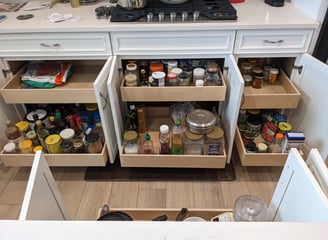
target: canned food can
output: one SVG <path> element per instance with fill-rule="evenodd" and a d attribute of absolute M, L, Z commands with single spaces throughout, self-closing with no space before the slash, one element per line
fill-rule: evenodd
<path fill-rule="evenodd" d="M 62 153 L 61 144 L 62 140 L 59 134 L 51 134 L 53 135 L 49 135 L 45 140 L 45 142 L 48 152 L 51 153 Z"/>

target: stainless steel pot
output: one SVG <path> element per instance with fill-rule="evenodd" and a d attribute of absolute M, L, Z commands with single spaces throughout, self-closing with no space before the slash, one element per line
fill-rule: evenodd
<path fill-rule="evenodd" d="M 119 5 L 124 8 L 129 9 L 135 9 L 144 8 L 146 6 L 147 2 L 147 0 L 118 0 L 118 5 Z"/>

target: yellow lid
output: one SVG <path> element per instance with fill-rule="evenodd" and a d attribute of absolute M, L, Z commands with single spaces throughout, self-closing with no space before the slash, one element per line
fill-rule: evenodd
<path fill-rule="evenodd" d="M 136 131 L 130 130 L 131 131 L 127 131 L 125 132 L 123 137 L 125 142 L 130 143 L 135 142 L 138 138 L 138 133 Z"/>
<path fill-rule="evenodd" d="M 15 124 L 19 129 L 20 131 L 24 131 L 28 130 L 29 126 L 29 123 L 26 121 L 20 121 Z"/>
<path fill-rule="evenodd" d="M 61 138 L 59 134 L 51 134 L 53 135 L 49 135 L 45 140 L 45 143 L 48 145 L 56 144 L 60 142 Z"/>
<path fill-rule="evenodd" d="M 88 103 L 90 104 L 85 104 L 85 109 L 88 111 L 94 111 L 98 109 L 98 105 L 93 103 Z"/>
<path fill-rule="evenodd" d="M 250 114 L 255 115 L 259 114 L 261 110 L 259 109 L 247 109 L 247 112 Z"/>
<path fill-rule="evenodd" d="M 278 125 L 279 130 L 284 131 L 282 132 L 287 132 L 292 130 L 292 125 L 290 123 L 286 122 L 280 122 Z"/>
<path fill-rule="evenodd" d="M 22 149 L 27 149 L 32 148 L 32 141 L 27 139 L 24 139 L 26 140 L 22 140 L 19 144 L 19 147 Z"/>
<path fill-rule="evenodd" d="M 214 130 L 206 135 L 208 138 L 215 139 L 219 139 L 223 137 L 224 136 L 224 132 L 222 128 L 218 127 L 215 127 Z"/>
<path fill-rule="evenodd" d="M 35 146 L 33 149 L 33 152 L 35 152 L 39 150 L 41 150 L 42 152 L 43 148 L 41 145 L 37 145 L 39 146 Z"/>
<path fill-rule="evenodd" d="M 189 132 L 191 131 L 186 131 L 185 134 L 186 137 L 191 140 L 194 141 L 200 140 L 200 139 L 204 136 L 200 134 L 196 134 Z"/>

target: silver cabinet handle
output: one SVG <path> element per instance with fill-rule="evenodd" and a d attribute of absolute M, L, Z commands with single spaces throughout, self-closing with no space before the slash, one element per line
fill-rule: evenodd
<path fill-rule="evenodd" d="M 54 47 L 60 47 L 60 44 L 59 43 L 55 43 L 51 45 L 43 43 L 40 43 L 40 46 L 49 48 Z"/>
<path fill-rule="evenodd" d="M 265 43 L 276 44 L 285 42 L 283 41 L 285 40 L 272 41 L 268 40 L 264 40 Z"/>

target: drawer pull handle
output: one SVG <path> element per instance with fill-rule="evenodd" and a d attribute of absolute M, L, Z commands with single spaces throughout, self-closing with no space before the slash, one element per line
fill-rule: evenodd
<path fill-rule="evenodd" d="M 51 45 L 43 43 L 41 43 L 39 44 L 43 47 L 51 48 L 52 47 L 60 47 L 60 45 L 61 44 L 57 43 Z"/>
<path fill-rule="evenodd" d="M 284 41 L 285 40 L 272 41 L 268 40 L 264 40 L 265 43 L 274 44 L 283 43 Z"/>

